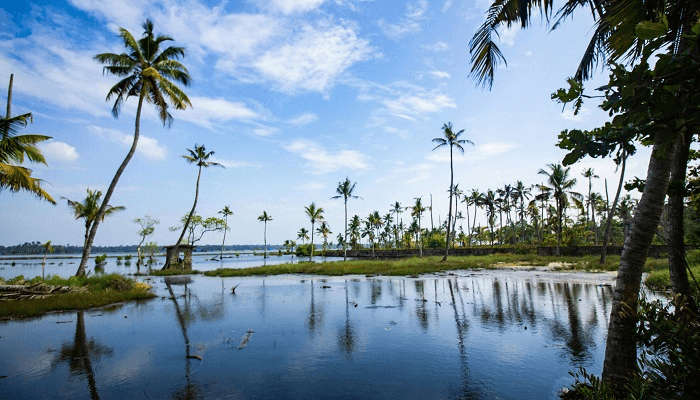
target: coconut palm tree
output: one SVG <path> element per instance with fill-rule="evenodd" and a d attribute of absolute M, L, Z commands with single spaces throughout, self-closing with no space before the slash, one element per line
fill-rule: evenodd
<path fill-rule="evenodd" d="M 102 220 L 107 216 L 111 215 L 116 212 L 124 210 L 126 208 L 122 206 L 115 206 L 107 205 L 101 214 L 100 211 L 101 207 L 98 205 L 102 196 L 102 192 L 98 190 L 92 190 L 88 188 L 87 191 L 87 196 L 81 201 L 76 201 L 68 199 L 64 197 L 69 207 L 72 209 L 75 219 L 84 219 L 85 231 L 83 246 L 87 245 L 91 229 L 98 219 Z"/>
<path fill-rule="evenodd" d="M 189 164 L 193 164 L 197 166 L 198 171 L 195 188 L 195 197 L 192 207 L 184 224 L 180 235 L 175 245 L 181 244 L 190 223 L 195 212 L 198 200 L 200 182 L 202 169 L 214 166 L 224 168 L 224 166 L 217 162 L 208 160 L 214 155 L 214 151 L 207 151 L 204 145 L 199 145 L 195 144 L 193 149 L 187 149 L 188 154 L 182 156 Z M 170 267 L 167 262 L 164 268 L 168 268 Z"/>
<path fill-rule="evenodd" d="M 227 205 L 221 210 L 217 213 L 223 215 L 224 219 L 224 227 L 222 243 L 220 254 L 220 260 L 223 260 L 223 253 L 225 244 L 226 234 L 226 233 L 228 229 L 227 220 L 228 216 L 233 215 L 232 211 L 228 205 Z"/>
<path fill-rule="evenodd" d="M 361 221 L 358 215 L 354 215 L 349 225 L 350 241 L 351 248 L 356 248 L 361 236 L 360 231 L 361 225 Z"/>
<path fill-rule="evenodd" d="M 138 97 L 132 145 L 111 181 L 101 205 L 98 214 L 103 214 L 106 209 L 120 177 L 133 156 L 137 147 L 140 133 L 140 120 L 144 101 L 153 104 L 163 125 L 168 127 L 172 122 L 172 117 L 169 111 L 170 106 L 182 111 L 191 105 L 189 98 L 173 81 L 187 86 L 191 80 L 185 66 L 177 61 L 185 55 L 184 47 L 169 46 L 161 51 L 161 46 L 173 38 L 161 35 L 156 36 L 153 31 L 153 23 L 147 19 L 142 26 L 144 30 L 143 36 L 137 41 L 127 29 L 119 28 L 119 35 L 123 41 L 127 51 L 119 54 L 111 53 L 103 53 L 95 56 L 96 60 L 105 65 L 103 71 L 122 79 L 110 89 L 106 97 L 107 101 L 115 100 L 111 112 L 117 118 L 122 106 L 129 97 Z M 86 246 L 83 249 L 81 261 L 76 275 L 80 276 L 84 275 L 88 257 L 101 218 L 97 218 L 91 229 Z"/>
<path fill-rule="evenodd" d="M 345 235 L 343 243 L 344 261 L 347 259 L 347 249 L 345 245 L 347 241 L 348 222 L 347 221 L 347 204 L 349 199 L 357 199 L 360 197 L 353 194 L 357 183 L 352 183 L 347 176 L 345 181 L 339 182 L 336 191 L 337 195 L 330 198 L 334 199 L 338 199 L 342 198 L 344 202 L 344 235 Z"/>
<path fill-rule="evenodd" d="M 469 196 L 471 202 L 474 206 L 474 212 L 472 222 L 472 231 L 476 225 L 476 218 L 477 212 L 482 200 L 483 196 L 480 191 L 476 189 L 472 189 Z M 471 244 L 471 237 L 472 235 L 470 230 L 469 235 L 469 240 Z"/>
<path fill-rule="evenodd" d="M 443 137 L 438 137 L 431 139 L 435 146 L 432 151 L 445 146 L 449 146 L 450 154 L 450 180 L 448 216 L 447 221 L 445 253 L 442 259 L 442 262 L 446 260 L 448 256 L 450 243 L 450 226 L 452 222 L 452 201 L 454 189 L 453 149 L 455 148 L 462 153 L 464 152 L 463 144 L 473 144 L 473 142 L 467 139 L 461 139 L 460 136 L 464 133 L 464 129 L 454 132 L 453 127 L 451 122 L 446 122 L 442 127 Z"/>
<path fill-rule="evenodd" d="M 565 212 L 568 205 L 568 200 L 570 196 L 581 198 L 580 194 L 571 190 L 576 185 L 576 178 L 569 178 L 569 174 L 570 168 L 565 168 L 560 164 L 547 164 L 548 170 L 540 169 L 538 173 L 547 176 L 548 183 L 552 191 L 555 202 L 557 218 L 557 241 L 556 254 L 559 255 L 560 251 Z"/>
<path fill-rule="evenodd" d="M 299 229 L 297 233 L 297 239 L 301 240 L 303 245 L 304 243 L 305 245 L 305 240 L 309 240 L 308 231 L 306 228 L 303 227 Z"/>
<path fill-rule="evenodd" d="M 496 209 L 496 196 L 493 190 L 488 190 L 482 198 L 481 203 L 486 209 L 487 219 L 490 229 L 491 242 L 491 246 L 494 246 L 495 233 L 494 229 Z"/>
<path fill-rule="evenodd" d="M 521 242 L 524 242 L 525 240 L 525 200 L 529 200 L 531 196 L 531 187 L 524 185 L 522 181 L 518 180 L 515 185 L 513 189 L 513 193 L 514 199 L 520 203 L 519 208 L 519 213 L 521 229 Z"/>
<path fill-rule="evenodd" d="M 419 251 L 419 256 L 422 257 L 423 255 L 422 234 L 421 223 L 421 219 L 422 213 L 426 211 L 426 208 L 422 205 L 422 201 L 421 197 L 417 197 L 413 206 L 410 207 L 412 216 L 417 219 L 418 224 L 417 226 L 418 230 L 415 232 L 416 236 L 416 239 L 418 243 Z"/>
<path fill-rule="evenodd" d="M 267 258 L 267 249 L 266 230 L 267 224 L 268 222 L 273 220 L 271 216 L 264 210 L 261 215 L 257 217 L 258 221 L 260 221 L 264 223 L 264 258 Z"/>
<path fill-rule="evenodd" d="M 322 249 L 324 253 L 324 257 L 328 246 L 328 236 L 332 233 L 329 228 L 326 222 L 327 221 L 322 221 L 320 225 L 317 229 L 317 233 L 321 235 L 323 239 Z"/>
<path fill-rule="evenodd" d="M 309 217 L 311 224 L 311 241 L 310 260 L 312 259 L 314 251 L 314 226 L 317 221 L 323 220 L 324 209 L 320 207 L 316 207 L 315 203 L 313 201 L 310 205 L 305 207 L 305 214 Z"/>
<path fill-rule="evenodd" d="M 403 210 L 403 208 L 400 203 L 401 202 L 396 201 L 395 203 L 391 205 L 391 212 L 392 212 L 396 215 L 394 227 L 394 232 L 396 247 L 398 250 L 399 246 L 399 228 L 398 230 L 399 217 Z"/>
<path fill-rule="evenodd" d="M 463 196 L 464 192 L 459 188 L 459 184 L 455 184 L 453 188 L 454 204 L 454 217 L 452 223 L 452 232 L 456 232 L 456 226 L 458 210 L 458 205 L 460 201 L 460 198 Z"/>
<path fill-rule="evenodd" d="M 621 257 L 613 304 L 602 377 L 604 382 L 612 386 L 619 398 L 626 395 L 625 383 L 636 368 L 637 349 L 633 334 L 636 322 L 636 305 L 647 251 L 654 236 L 670 181 L 684 185 L 691 140 L 684 134 L 673 135 L 657 134 L 654 138 L 645 187 L 632 226 Z M 576 12 L 579 7 L 590 7 L 595 21 L 595 28 L 574 76 L 579 82 L 590 77 L 597 62 L 613 63 L 623 59 L 631 63 L 662 53 L 676 56 L 689 50 L 694 39 L 687 33 L 696 22 L 700 4 L 695 0 L 664 0 L 641 4 L 631 2 L 594 0 L 589 2 L 566 0 L 557 13 L 553 29 Z M 538 10 L 548 19 L 553 12 L 552 1 L 536 1 L 494 0 L 487 12 L 486 20 L 470 40 L 471 71 L 477 82 L 491 86 L 498 64 L 506 61 L 493 39 L 501 26 L 519 25 L 524 28 L 530 25 L 532 14 Z M 670 194 L 672 232 L 677 233 L 680 240 L 672 243 L 673 252 L 680 254 L 684 251 L 682 239 L 684 205 L 682 190 Z M 683 263 L 678 256 L 678 263 L 669 263 L 669 267 L 681 279 L 688 279 Z M 633 312 L 622 313 L 627 307 Z"/>
<path fill-rule="evenodd" d="M 594 168 L 587 168 L 582 172 L 582 176 L 588 180 L 588 197 L 586 200 L 586 226 L 588 226 L 591 205 L 592 183 L 592 179 L 596 179 L 600 177 L 595 174 Z"/>
<path fill-rule="evenodd" d="M 42 262 L 42 279 L 46 278 L 45 277 L 45 267 L 46 263 L 47 255 L 54 252 L 54 249 L 50 240 L 41 245 L 44 249 L 44 254 Z"/>
<path fill-rule="evenodd" d="M 32 120 L 32 113 L 27 113 L 11 117 L 11 109 L 13 74 L 11 74 L 8 89 L 7 105 L 5 118 L 0 119 L 0 191 L 7 189 L 12 192 L 26 191 L 52 204 L 56 204 L 55 200 L 41 187 L 42 180 L 31 176 L 32 170 L 21 165 L 25 160 L 46 165 L 46 160 L 36 144 L 52 138 L 48 136 L 35 134 L 21 135 L 16 134 L 18 130 L 27 126 Z"/>

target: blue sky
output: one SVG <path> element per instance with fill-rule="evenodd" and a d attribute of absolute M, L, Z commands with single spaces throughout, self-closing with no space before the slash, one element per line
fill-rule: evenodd
<path fill-rule="evenodd" d="M 203 172 L 198 213 L 209 217 L 228 204 L 234 211 L 227 243 L 262 243 L 262 226 L 256 219 L 264 208 L 274 219 L 268 227 L 269 242 L 276 243 L 295 238 L 297 229 L 308 224 L 302 207 L 313 201 L 324 208 L 334 237 L 342 228 L 342 201 L 330 200 L 337 182 L 349 175 L 363 199 L 350 202 L 350 213 L 364 216 L 376 209 L 384 214 L 395 200 L 407 205 L 415 197 L 433 194 L 435 218 L 446 215 L 449 167 L 446 151 L 431 152 L 431 138 L 439 135 L 442 124 L 450 120 L 476 144 L 455 161 L 455 178 L 462 188 L 492 189 L 519 179 L 529 184 L 543 181 L 536 172 L 547 163 L 560 161 L 564 153 L 555 147 L 556 137 L 563 128 L 584 128 L 597 126 L 608 117 L 591 103 L 576 117 L 549 98 L 573 72 L 590 35 L 592 22 L 585 9 L 553 34 L 541 23 L 527 31 L 508 29 L 501 33 L 501 46 L 509 65 L 498 70 L 493 90 L 478 88 L 468 76 L 467 42 L 482 20 L 488 1 L 255 0 L 219 2 L 196 0 L 119 1 L 73 0 L 65 1 L 15 1 L 0 8 L 0 78 L 15 74 L 13 113 L 34 112 L 34 123 L 26 132 L 49 134 L 55 140 L 43 146 L 50 167 L 36 166 L 35 171 L 55 198 L 81 199 L 87 187 L 104 189 L 127 150 L 133 128 L 134 99 L 115 120 L 104 98 L 115 79 L 104 74 L 92 57 L 96 53 L 122 50 L 115 30 L 124 26 L 137 36 L 144 18 L 152 18 L 157 32 L 169 35 L 188 50 L 185 62 L 194 81 L 187 90 L 194 108 L 174 113 L 175 121 L 168 130 L 159 123 L 151 107 L 144 115 L 140 148 L 121 179 L 111 203 L 128 209 L 101 224 L 95 244 L 127 244 L 136 242 L 134 218 L 148 214 L 161 219 L 153 239 L 160 243 L 173 242 L 177 235 L 167 229 L 191 208 L 196 170 L 179 156 L 196 143 L 205 145 L 226 168 Z M 0 218 L 8 224 L 0 232 L 0 245 L 35 240 L 79 244 L 83 236 L 82 224 L 74 220 L 64 200 L 55 207 L 24 194 L 0 193 Z M 601 175 L 595 190 L 603 191 L 602 178 L 607 176 L 612 193 L 617 181 L 612 160 L 587 160 L 571 169 L 579 181 L 579 192 L 585 189 L 579 172 L 590 165 Z M 648 152 L 644 149 L 628 162 L 628 177 L 645 175 Z M 601 70 L 589 87 L 604 81 L 606 74 Z M 216 244 L 221 237 L 212 233 L 203 241 Z"/>

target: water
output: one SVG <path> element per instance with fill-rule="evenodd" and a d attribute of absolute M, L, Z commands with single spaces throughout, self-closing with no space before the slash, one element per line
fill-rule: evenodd
<path fill-rule="evenodd" d="M 0 323 L 0 385 L 0 399 L 34 398 L 238 398 L 275 399 L 296 398 L 371 399 L 375 398 L 440 399 L 474 398 L 533 399 L 556 398 L 559 390 L 573 381 L 567 372 L 582 366 L 594 373 L 600 373 L 612 291 L 608 281 L 593 273 L 575 283 L 565 274 L 512 271 L 458 271 L 456 276 L 442 275 L 416 278 L 320 277 L 284 276 L 269 278 L 221 278 L 193 276 L 191 284 L 171 286 L 176 299 L 171 299 L 163 278 L 151 278 L 159 298 L 96 310 L 52 314 L 36 319 Z M 230 289 L 239 284 L 234 295 Z"/>
<path fill-rule="evenodd" d="M 216 255 L 210 254 L 193 253 L 193 269 L 204 271 L 213 270 L 219 268 L 243 268 L 286 263 L 297 263 L 300 259 L 307 262 L 309 257 L 299 257 L 292 255 L 268 255 L 267 260 L 262 256 L 249 253 L 239 253 L 238 257 L 231 253 L 225 253 L 222 261 L 212 260 Z M 19 275 L 29 278 L 42 275 L 42 262 L 43 256 L 20 256 L 23 259 L 12 259 L 19 256 L 6 256 L 0 258 L 0 278 L 8 279 Z M 75 274 L 80 260 L 80 255 L 69 255 L 46 259 L 45 276 L 58 275 L 62 277 L 69 277 Z M 136 261 L 136 254 L 132 254 L 130 265 L 126 265 L 124 261 L 119 264 L 114 256 L 119 255 L 123 256 L 129 253 L 114 253 L 109 255 L 104 266 L 104 273 L 110 273 L 133 274 L 137 272 Z M 165 256 L 154 257 L 155 261 L 151 268 L 160 269 L 165 263 Z M 342 260 L 342 257 L 314 257 L 315 262 Z M 94 271 L 94 259 L 90 258 L 88 265 L 88 272 Z M 141 266 L 141 272 L 147 272 L 148 267 Z"/>

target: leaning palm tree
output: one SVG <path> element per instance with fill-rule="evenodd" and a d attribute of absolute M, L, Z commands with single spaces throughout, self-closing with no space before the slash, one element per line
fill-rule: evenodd
<path fill-rule="evenodd" d="M 228 216 L 233 215 L 232 211 L 228 205 L 227 205 L 221 210 L 217 213 L 223 215 L 224 219 L 224 230 L 221 249 L 220 254 L 220 260 L 223 260 L 223 253 L 225 244 L 226 234 L 226 233 L 228 229 L 227 220 Z"/>
<path fill-rule="evenodd" d="M 164 126 L 169 126 L 173 119 L 168 109 L 172 105 L 175 109 L 182 110 L 191 105 L 189 98 L 172 80 L 187 86 L 191 80 L 186 67 L 177 60 L 184 57 L 185 51 L 182 47 L 170 46 L 160 51 L 163 43 L 174 40 L 170 37 L 161 35 L 156 36 L 153 31 L 153 23 L 147 19 L 143 25 L 144 32 L 142 37 L 137 41 L 129 31 L 123 28 L 119 28 L 119 35 L 123 41 L 127 51 L 121 54 L 103 53 L 95 56 L 96 60 L 105 65 L 103 71 L 122 79 L 110 89 L 106 97 L 107 102 L 114 99 L 112 113 L 115 118 L 119 115 L 122 106 L 129 97 L 138 97 L 133 140 L 130 149 L 114 175 L 97 214 L 102 215 L 105 211 L 120 177 L 133 156 L 137 147 L 140 133 L 140 120 L 144 101 L 153 104 L 156 108 L 160 120 Z M 86 245 L 83 249 L 81 261 L 76 275 L 80 276 L 84 275 L 88 256 L 101 218 L 97 218 L 90 231 Z"/>
<path fill-rule="evenodd" d="M 44 249 L 44 254 L 42 262 L 42 279 L 46 278 L 45 277 L 45 267 L 46 263 L 47 255 L 54 252 L 54 249 L 52 245 L 52 242 L 50 240 L 41 245 Z"/>
<path fill-rule="evenodd" d="M 556 254 L 559 255 L 561 244 L 564 219 L 569 197 L 580 198 L 580 194 L 571 190 L 576 185 L 576 178 L 569 178 L 569 174 L 570 168 L 565 168 L 560 164 L 548 164 L 549 172 L 541 168 L 538 173 L 547 176 L 549 186 L 552 190 L 556 208 L 557 220 L 557 241 Z"/>
<path fill-rule="evenodd" d="M 310 205 L 305 207 L 306 215 L 310 218 L 311 226 L 311 241 L 310 260 L 312 259 L 314 251 L 314 228 L 315 222 L 323 220 L 323 215 L 324 211 L 322 207 L 317 207 L 313 201 Z"/>
<path fill-rule="evenodd" d="M 185 221 L 180 235 L 175 244 L 176 246 L 180 245 L 186 233 L 195 212 L 198 200 L 200 179 L 201 177 L 202 168 L 207 168 L 211 166 L 217 166 L 223 168 L 225 167 L 219 163 L 213 161 L 209 161 L 210 157 L 214 155 L 214 151 L 207 151 L 204 145 L 199 145 L 195 144 L 193 149 L 187 149 L 188 154 L 181 156 L 190 164 L 195 164 L 198 169 L 197 179 L 196 180 L 194 201 L 191 209 Z M 167 260 L 164 269 L 171 267 L 169 264 L 169 260 Z M 177 254 L 177 248 L 175 252 Z"/>
<path fill-rule="evenodd" d="M 264 210 L 263 211 L 261 215 L 257 217 L 258 221 L 260 221 L 264 223 L 264 258 L 267 258 L 267 249 L 266 230 L 267 224 L 268 222 L 273 220 L 271 216 Z"/>
<path fill-rule="evenodd" d="M 336 191 L 337 195 L 332 197 L 332 199 L 338 199 L 342 198 L 344 201 L 344 239 L 343 243 L 344 261 L 347 259 L 347 246 L 346 248 L 348 230 L 347 223 L 347 204 L 349 199 L 356 199 L 360 197 L 353 194 L 357 183 L 352 183 L 347 176 L 345 181 L 339 182 Z"/>
<path fill-rule="evenodd" d="M 75 219 L 84 219 L 85 230 L 83 246 L 87 246 L 91 230 L 98 220 L 104 220 L 105 217 L 117 212 L 126 209 L 122 206 L 118 206 L 106 205 L 102 213 L 100 213 L 101 207 L 98 205 L 102 196 L 102 192 L 98 190 L 92 190 L 88 188 L 86 198 L 81 201 L 76 201 L 65 198 L 62 198 L 67 201 L 68 206 L 72 209 Z"/>
<path fill-rule="evenodd" d="M 449 146 L 450 154 L 450 180 L 449 199 L 448 216 L 446 228 L 446 236 L 445 253 L 441 261 L 446 261 L 448 256 L 450 241 L 450 237 L 452 218 L 452 201 L 454 189 L 454 185 L 453 180 L 454 176 L 453 163 L 453 149 L 455 148 L 464 154 L 463 144 L 473 144 L 473 142 L 467 139 L 460 139 L 460 136 L 464 133 L 464 129 L 454 132 L 451 121 L 447 123 L 443 124 L 442 129 L 443 137 L 437 137 L 432 139 L 432 142 L 437 145 L 433 149 L 433 151 L 444 146 Z"/>
<path fill-rule="evenodd" d="M 51 203 L 56 204 L 55 200 L 41 187 L 42 180 L 32 176 L 32 170 L 23 166 L 26 157 L 28 161 L 46 165 L 45 158 L 36 144 L 52 138 L 48 136 L 35 134 L 19 135 L 16 134 L 19 129 L 27 126 L 32 120 L 32 113 L 27 113 L 11 117 L 11 106 L 13 77 L 11 73 L 8 91 L 6 116 L 0 120 L 0 191 L 7 189 L 11 192 L 25 191 Z"/>

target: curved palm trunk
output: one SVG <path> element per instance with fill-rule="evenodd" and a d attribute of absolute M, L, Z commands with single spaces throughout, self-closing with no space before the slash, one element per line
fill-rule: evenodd
<path fill-rule="evenodd" d="M 452 209 L 453 187 L 453 158 L 452 145 L 450 145 L 450 186 L 448 214 L 447 224 L 446 229 L 446 238 L 445 253 L 441 261 L 446 261 L 449 254 L 450 238 L 450 232 L 452 220 Z"/>
<path fill-rule="evenodd" d="M 613 202 L 612 207 L 608 212 L 608 217 L 606 222 L 606 226 L 604 234 L 602 248 L 601 252 L 600 265 L 605 264 L 607 255 L 607 248 L 610 237 L 613 217 L 615 208 L 617 207 L 622 186 L 623 186 L 625 173 L 626 161 L 627 156 L 623 149 L 621 170 L 619 182 Z"/>
<path fill-rule="evenodd" d="M 140 122 L 142 107 L 145 95 L 143 89 L 140 94 L 136 113 L 134 135 L 132 144 L 126 156 L 118 168 L 106 192 L 103 200 L 96 217 L 91 226 L 89 234 L 83 247 L 80 264 L 75 276 L 85 276 L 87 262 L 96 233 L 100 222 L 103 218 L 108 204 L 119 180 L 123 172 L 133 156 L 137 147 L 140 131 Z"/>
<path fill-rule="evenodd" d="M 225 215 L 225 222 L 224 231 L 221 249 L 220 254 L 220 261 L 224 260 L 223 259 L 223 254 L 225 243 L 227 228 L 227 215 Z"/>
<path fill-rule="evenodd" d="M 197 179 L 196 184 L 195 196 L 193 205 L 188 215 L 188 217 L 184 225 L 180 235 L 175 245 L 176 246 L 175 251 L 176 255 L 179 254 L 179 249 L 176 247 L 179 246 L 189 226 L 192 217 L 195 211 L 198 200 L 198 196 L 200 180 L 201 176 L 202 167 L 200 164 L 198 171 Z M 169 258 L 163 268 L 163 269 L 167 269 L 173 267 L 169 263 Z"/>
<path fill-rule="evenodd" d="M 685 134 L 680 142 L 676 156 L 671 167 L 669 189 L 669 208 L 670 230 L 668 234 L 669 255 L 668 253 L 670 280 L 673 290 L 677 294 L 690 295 L 690 287 L 686 270 L 687 267 L 684 240 L 684 203 L 686 179 L 686 172 L 689 155 L 690 145 L 692 141 L 692 134 Z"/>
<path fill-rule="evenodd" d="M 648 249 L 656 232 L 668 187 L 670 170 L 677 139 L 668 135 L 658 135 L 658 141 L 654 144 L 649 163 L 647 178 L 643 194 L 638 205 L 629 234 L 625 240 L 615 287 L 608 331 L 602 377 L 604 382 L 614 388 L 618 394 L 624 394 L 624 386 L 637 367 L 637 352 L 635 334 L 637 319 L 637 304 L 641 282 L 642 270 L 646 260 Z"/>

